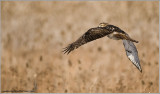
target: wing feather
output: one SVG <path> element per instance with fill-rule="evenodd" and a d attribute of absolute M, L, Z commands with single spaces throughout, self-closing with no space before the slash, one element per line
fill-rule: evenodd
<path fill-rule="evenodd" d="M 71 44 L 69 44 L 66 48 L 65 47 L 63 51 L 65 55 L 66 52 L 68 54 L 75 49 L 76 49 L 82 45 L 83 45 L 94 40 L 101 38 L 113 32 L 109 31 L 105 28 L 99 27 L 95 27 L 97 28 L 93 28 L 89 29 L 86 33 L 84 33 L 81 37 Z"/>
<path fill-rule="evenodd" d="M 130 61 L 138 68 L 141 73 L 142 71 L 139 58 L 138 56 L 138 52 L 135 45 L 133 44 L 134 43 L 128 40 L 123 40 L 123 44 L 126 52 L 126 54 Z"/>

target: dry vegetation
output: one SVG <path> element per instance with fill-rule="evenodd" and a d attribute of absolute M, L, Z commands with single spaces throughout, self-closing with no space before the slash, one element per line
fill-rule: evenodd
<path fill-rule="evenodd" d="M 107 1 L 100 2 L 94 1 L 72 1 L 54 2 L 43 1 L 39 2 L 21 1 L 3 1 L 1 4 L 2 15 L 1 20 L 2 26 L 1 41 L 2 45 L 1 70 L 1 90 L 31 90 L 33 87 L 33 83 L 35 80 L 37 84 L 37 88 L 36 92 L 42 93 L 47 92 L 58 93 L 62 92 L 77 93 L 110 93 L 119 92 L 124 93 L 128 92 L 141 93 L 157 93 L 159 86 L 159 35 L 159 11 L 158 9 L 159 5 L 158 1 Z M 120 27 L 123 30 L 127 32 L 130 36 L 139 41 L 136 45 L 139 52 L 139 57 L 143 71 L 141 74 L 126 56 L 122 41 L 117 41 L 106 38 L 100 39 L 83 46 L 68 55 L 65 55 L 60 51 L 70 43 L 74 41 L 90 28 L 96 26 L 101 22 L 107 22 Z"/>

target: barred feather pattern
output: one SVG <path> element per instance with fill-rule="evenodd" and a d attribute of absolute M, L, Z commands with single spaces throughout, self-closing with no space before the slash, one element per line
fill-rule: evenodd
<path fill-rule="evenodd" d="M 64 54 L 68 54 L 74 50 L 87 43 L 92 41 L 103 37 L 106 36 L 111 39 L 120 40 L 120 39 L 123 40 L 124 47 L 126 52 L 126 54 L 130 61 L 137 67 L 140 72 L 142 72 L 142 71 L 139 58 L 138 56 L 138 52 L 136 48 L 136 47 L 133 42 L 137 43 L 139 42 L 129 37 L 129 35 L 119 28 L 113 25 L 111 25 L 107 23 L 99 23 L 101 24 L 97 27 L 93 28 L 90 29 L 86 32 L 79 38 L 74 42 L 70 44 L 63 50 Z"/>
<path fill-rule="evenodd" d="M 82 45 L 83 45 L 94 40 L 101 38 L 113 32 L 114 31 L 110 31 L 105 28 L 100 27 L 102 28 L 98 27 L 96 28 L 92 28 L 90 29 L 85 33 L 77 40 L 71 44 L 69 44 L 66 48 L 65 47 L 63 51 L 65 55 L 66 52 L 68 54 L 75 49 L 76 49 Z"/>

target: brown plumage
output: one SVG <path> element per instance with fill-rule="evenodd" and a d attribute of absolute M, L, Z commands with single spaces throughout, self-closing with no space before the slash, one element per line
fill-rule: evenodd
<path fill-rule="evenodd" d="M 138 52 L 136 48 L 136 47 L 133 42 L 137 43 L 139 42 L 129 37 L 129 35 L 119 28 L 113 25 L 111 25 L 107 23 L 99 23 L 101 24 L 97 27 L 89 29 L 86 33 L 85 33 L 78 39 L 74 42 L 70 44 L 65 48 L 64 48 L 63 52 L 68 54 L 75 49 L 76 49 L 82 45 L 83 45 L 94 40 L 101 38 L 105 36 L 109 37 L 110 39 L 121 40 L 119 39 L 123 40 L 124 47 L 126 52 L 126 54 L 129 60 L 137 67 L 140 72 L 142 72 L 142 67 L 141 69 L 140 61 L 138 56 Z"/>
<path fill-rule="evenodd" d="M 70 44 L 64 49 L 64 53 L 67 53 L 68 54 L 75 49 L 76 49 L 82 45 L 94 40 L 101 38 L 111 33 L 112 33 L 112 31 L 108 31 L 107 29 L 99 27 L 95 28 L 92 28 L 90 29 L 77 40 L 71 44 Z"/>
<path fill-rule="evenodd" d="M 123 31 L 119 28 L 113 25 L 111 25 L 107 23 L 100 23 L 98 27 L 92 28 L 90 29 L 85 33 L 78 39 L 74 42 L 70 44 L 65 48 L 64 48 L 63 52 L 68 54 L 75 49 L 76 49 L 82 45 L 83 45 L 94 40 L 101 38 L 105 36 L 107 36 L 112 39 L 117 39 L 115 40 L 123 39 L 130 40 L 130 41 L 138 43 L 138 41 L 131 39 L 128 35 L 128 34 Z"/>

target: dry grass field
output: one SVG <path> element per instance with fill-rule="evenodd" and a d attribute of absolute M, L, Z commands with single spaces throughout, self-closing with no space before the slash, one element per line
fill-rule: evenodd
<path fill-rule="evenodd" d="M 137 93 L 159 93 L 159 5 L 158 1 L 37 1 L 3 1 L 1 4 L 1 25 L 2 29 L 1 36 L 1 52 L 2 50 L 1 59 L 1 92 L 8 90 L 32 90 L 34 86 L 34 81 L 37 85 L 37 88 L 35 92 L 42 93 L 118 93 L 128 93 L 132 92 Z M 131 63 L 127 57 L 121 40 L 118 41 L 112 40 L 106 37 L 89 43 L 72 52 L 68 55 L 64 55 L 62 52 L 62 48 L 73 42 L 90 28 L 98 26 L 100 22 L 107 22 L 117 26 L 126 32 L 133 38 L 139 41 L 139 43 L 135 44 L 139 52 L 139 57 L 143 71 L 141 74 L 136 67 Z"/>

